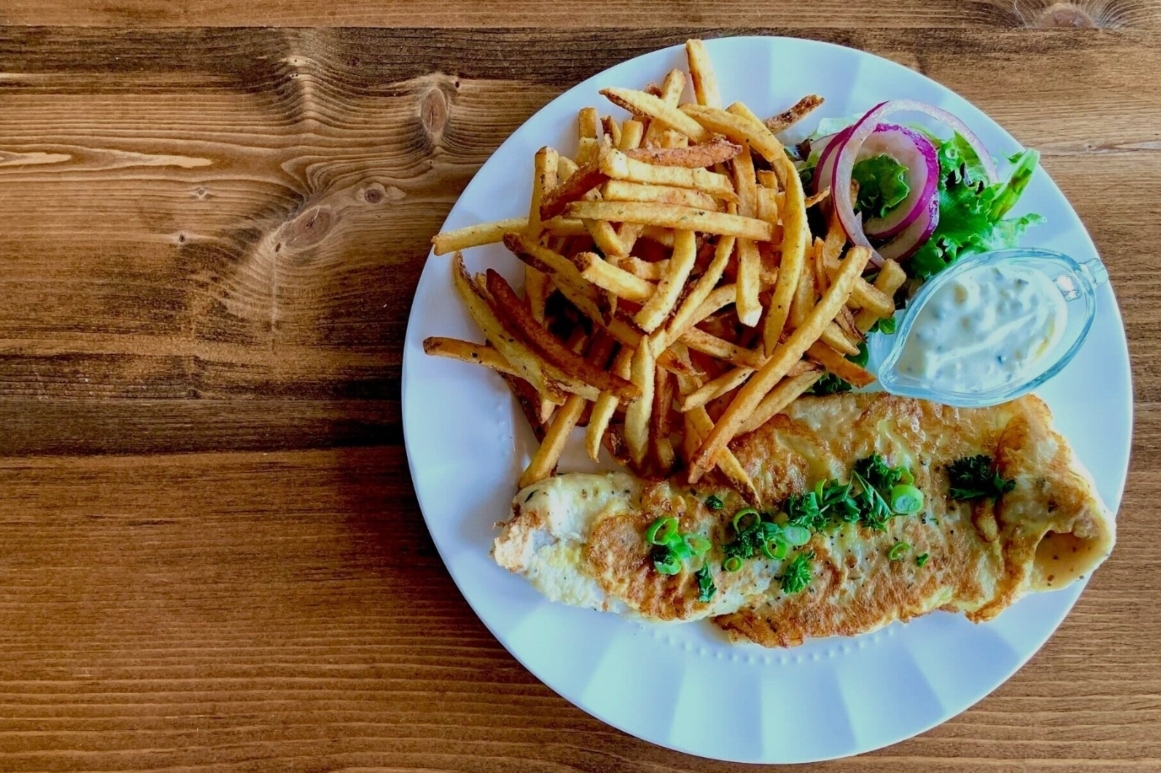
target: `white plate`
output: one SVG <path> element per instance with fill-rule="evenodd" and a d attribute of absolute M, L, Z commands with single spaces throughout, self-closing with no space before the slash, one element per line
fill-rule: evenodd
<path fill-rule="evenodd" d="M 938 613 L 857 638 L 817 640 L 788 652 L 728 643 L 710 624 L 644 625 L 610 615 L 548 603 L 523 579 L 497 567 L 488 557 L 496 520 L 507 519 L 516 481 L 533 447 L 533 438 L 502 380 L 481 368 L 423 355 L 421 341 L 428 335 L 481 339 L 453 292 L 449 259 L 431 257 L 419 282 L 407 332 L 402 385 L 406 447 L 418 500 L 438 550 L 462 593 L 488 628 L 521 663 L 563 697 L 607 723 L 653 743 L 705 757 L 748 762 L 802 762 L 857 754 L 906 739 L 956 715 L 995 689 L 1035 653 L 1066 615 L 1084 586 L 1028 597 L 988 624 L 973 625 L 960 616 Z M 888 98 L 915 98 L 950 110 L 974 129 L 998 158 L 1019 150 L 1015 140 L 979 110 L 942 86 L 902 66 L 859 51 L 806 40 L 750 37 L 708 41 L 726 104 L 741 98 L 761 115 L 774 114 L 809 92 L 826 97 L 818 116 L 846 117 Z M 1094 476 L 1103 499 L 1116 510 L 1125 483 L 1130 445 L 1132 400 L 1126 339 L 1115 299 L 1108 285 L 1100 288 L 1098 316 L 1089 340 L 1074 361 L 1041 394 L 1052 407 L 1057 424 Z M 445 229 L 527 213 L 533 153 L 544 144 L 574 150 L 577 110 L 590 104 L 622 116 L 596 93 L 606 86 L 641 87 L 686 64 L 682 47 L 673 47 L 622 63 L 569 90 L 535 115 L 498 149 L 463 193 L 444 225 Z M 1044 214 L 1049 222 L 1029 232 L 1025 244 L 1061 250 L 1082 261 L 1097 256 L 1092 242 L 1061 192 L 1043 171 L 1037 171 L 1020 207 Z M 512 280 L 520 280 L 519 263 L 500 246 L 469 250 L 469 269 L 492 266 Z M 580 453 L 565 459 L 562 470 L 584 468 Z"/>

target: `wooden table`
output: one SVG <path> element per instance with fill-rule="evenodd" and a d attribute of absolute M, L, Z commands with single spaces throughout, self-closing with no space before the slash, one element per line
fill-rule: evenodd
<path fill-rule="evenodd" d="M 1161 282 L 1157 281 L 1161 212 L 1161 1 L 1127 0 L 1052 5 L 1046 1 L 854 0 L 676 3 L 664 11 L 641 2 L 428 2 L 9 0 L 1 4 L 0 109 L 0 575 L 0 770 L 322 771 L 326 770 L 599 771 L 744 770 L 668 752 L 614 731 L 551 693 L 498 645 L 465 605 L 435 552 L 416 505 L 402 446 L 399 397 L 401 349 L 410 301 L 433 233 L 477 168 L 512 130 L 566 87 L 620 60 L 688 38 L 747 32 L 804 36 L 851 45 L 900 61 L 957 90 L 1035 148 L 1091 231 L 1113 275 L 1133 353 L 1138 417 L 1132 471 L 1119 520 L 1120 544 L 1060 631 L 1013 679 L 968 712 L 911 741 L 857 759 L 816 766 L 826 771 L 1161 771 L 1161 559 L 1156 502 L 1161 492 Z"/>

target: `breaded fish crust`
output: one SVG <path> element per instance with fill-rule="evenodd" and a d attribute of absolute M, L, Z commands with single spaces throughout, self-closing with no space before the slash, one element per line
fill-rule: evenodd
<path fill-rule="evenodd" d="M 746 561 L 738 572 L 723 571 L 721 546 L 733 538 L 730 519 L 745 503 L 723 480 L 704 480 L 692 488 L 682 480 L 644 481 L 623 473 L 560 475 L 526 488 L 514 500 L 514 517 L 503 525 L 492 552 L 498 564 L 523 575 L 552 600 L 657 621 L 711 619 L 734 638 L 745 638 L 769 647 L 796 646 L 809 637 L 861 634 L 938 609 L 965 613 L 973 622 L 990 619 L 1028 592 L 1062 588 L 1095 569 L 1112 550 L 1115 524 L 1065 440 L 1053 430 L 1049 410 L 1037 397 L 1027 397 L 991 408 L 963 409 L 883 394 L 845 394 L 799 400 L 756 432 L 735 440 L 731 447 L 756 484 L 763 509 L 776 511 L 789 495 L 802 493 L 821 480 L 849 480 L 854 463 L 877 452 L 893 466 L 908 466 L 926 499 L 921 513 L 892 518 L 881 531 L 850 523 L 816 533 L 801 551 L 813 552 L 810 586 L 800 593 L 785 593 L 779 580 L 788 563 L 760 556 Z M 661 516 L 677 516 L 681 532 L 701 534 L 714 544 L 705 558 L 717 590 L 710 601 L 700 601 L 694 570 L 702 561 L 688 561 L 679 575 L 657 573 L 643 532 Z M 988 498 L 962 502 L 950 499 L 947 466 L 958 459 L 983 454 L 995 458 L 1000 475 L 1017 483 L 996 502 Z M 899 541 L 910 546 L 893 560 L 887 555 Z M 711 494 L 723 500 L 719 511 L 705 505 Z"/>

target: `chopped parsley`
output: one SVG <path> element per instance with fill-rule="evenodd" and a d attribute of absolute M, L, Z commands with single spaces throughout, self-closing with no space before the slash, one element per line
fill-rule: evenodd
<path fill-rule="evenodd" d="M 706 506 L 713 511 L 718 511 L 723 508 L 724 504 L 721 498 L 715 495 L 710 495 L 705 501 Z"/>
<path fill-rule="evenodd" d="M 917 566 L 921 567 L 926 564 L 930 557 L 928 553 L 924 553 L 916 556 L 915 561 Z"/>
<path fill-rule="evenodd" d="M 789 594 L 796 594 L 804 590 L 810 584 L 812 577 L 812 561 L 815 556 L 812 550 L 804 553 L 800 552 L 787 564 L 782 575 L 775 578 L 780 581 L 782 592 Z"/>
<path fill-rule="evenodd" d="M 704 603 L 710 602 L 717 591 L 709 565 L 703 565 L 703 567 L 695 572 L 695 578 L 697 582 L 699 592 L 698 601 Z"/>
<path fill-rule="evenodd" d="M 881 456 L 875 454 L 855 462 L 849 483 L 843 483 L 836 480 L 817 482 L 813 490 L 789 497 L 784 506 L 790 525 L 802 527 L 814 532 L 837 526 L 843 523 L 858 523 L 865 527 L 880 531 L 885 530 L 887 521 L 896 516 L 913 514 L 922 509 L 924 500 L 923 493 L 913 485 L 914 479 L 907 467 L 890 467 Z"/>
<path fill-rule="evenodd" d="M 763 514 L 752 508 L 744 508 L 735 514 L 732 521 L 735 536 L 734 540 L 722 546 L 724 571 L 736 571 L 740 569 L 744 561 L 755 557 L 760 553 L 768 559 L 779 560 L 785 559 L 791 548 L 807 544 L 811 532 L 797 524 L 780 525 L 774 522 L 768 514 Z"/>
<path fill-rule="evenodd" d="M 999 473 L 991 457 L 983 454 L 972 457 L 964 457 L 953 462 L 947 467 L 950 483 L 949 496 L 955 500 L 966 501 L 985 498 L 990 498 L 997 502 L 1003 494 L 1010 492 L 1015 486 L 1015 479 L 1004 479 Z"/>

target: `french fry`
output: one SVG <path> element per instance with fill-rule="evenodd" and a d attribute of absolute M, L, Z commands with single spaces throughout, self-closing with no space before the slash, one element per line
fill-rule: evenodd
<path fill-rule="evenodd" d="M 719 464 L 722 471 L 728 478 L 738 486 L 740 491 L 747 500 L 758 505 L 760 499 L 753 481 L 729 448 L 724 448 L 719 456 Z M 714 425 L 706 409 L 703 407 L 694 409 L 683 415 L 690 417 L 691 424 L 701 440 L 712 434 Z"/>
<path fill-rule="evenodd" d="M 575 161 L 565 156 L 559 156 L 557 168 L 557 185 L 569 179 L 579 168 Z"/>
<path fill-rule="evenodd" d="M 863 331 L 859 330 L 855 321 L 854 315 L 849 306 L 845 306 L 836 317 L 835 323 L 842 332 L 846 339 L 857 344 L 866 340 Z"/>
<path fill-rule="evenodd" d="M 644 331 L 651 333 L 661 325 L 672 310 L 693 268 L 696 257 L 696 240 L 693 231 L 680 230 L 675 233 L 675 247 L 669 262 L 668 272 L 657 286 L 656 291 L 645 303 L 634 318 L 637 323 Z"/>
<path fill-rule="evenodd" d="M 674 233 L 672 229 L 656 226 L 644 225 L 641 230 L 641 236 L 662 246 L 672 249 L 674 242 Z"/>
<path fill-rule="evenodd" d="M 531 237 L 538 237 L 541 229 L 540 205 L 544 194 L 557 186 L 557 172 L 559 157 L 557 151 L 550 147 L 542 147 L 534 156 L 534 172 L 532 192 L 526 231 Z"/>
<path fill-rule="evenodd" d="M 651 446 L 657 467 L 656 474 L 667 475 L 675 461 L 674 451 L 670 437 L 670 421 L 673 387 L 673 380 L 668 371 L 656 366 L 655 373 L 654 400 L 650 420 L 650 432 Z"/>
<path fill-rule="evenodd" d="M 831 322 L 824 329 L 819 339 L 832 349 L 840 353 L 853 356 L 859 354 L 859 348 L 845 334 L 838 324 Z"/>
<path fill-rule="evenodd" d="M 601 151 L 602 146 L 599 140 L 591 137 L 581 137 L 578 141 L 578 148 L 576 156 L 576 161 L 581 168 L 591 165 L 598 159 Z"/>
<path fill-rule="evenodd" d="M 803 271 L 813 274 L 814 282 L 818 294 L 824 293 L 829 286 L 830 282 L 826 267 L 824 255 L 825 244 L 822 239 L 815 238 L 813 245 L 807 248 L 806 254 L 809 264 Z"/>
<path fill-rule="evenodd" d="M 887 259 L 883 263 L 873 286 L 886 296 L 893 299 L 896 292 L 907 280 L 906 274 L 897 262 L 892 259 Z M 867 308 L 862 308 L 855 317 L 856 327 L 864 333 L 868 331 L 880 317 Z"/>
<path fill-rule="evenodd" d="M 736 301 L 736 285 L 724 285 L 716 288 L 706 296 L 705 300 L 695 309 L 690 318 L 688 324 L 693 325 L 699 324 L 707 318 Z"/>
<path fill-rule="evenodd" d="M 501 373 L 508 374 L 519 378 L 523 375 L 515 368 L 493 347 L 445 337 L 427 337 L 423 343 L 424 352 L 430 355 L 445 357 L 473 364 L 481 365 Z"/>
<path fill-rule="evenodd" d="M 586 430 L 585 441 L 586 452 L 593 461 L 597 461 L 601 445 L 604 435 L 620 401 L 612 392 L 602 392 L 594 404 Z M 624 347 L 618 352 L 612 367 L 612 372 L 619 377 L 627 380 L 630 376 L 630 364 L 634 349 Z"/>
<path fill-rule="evenodd" d="M 569 203 L 583 198 L 585 194 L 597 188 L 609 178 L 600 168 L 598 160 L 588 164 L 580 167 L 563 182 L 544 195 L 540 207 L 540 216 L 542 220 L 546 221 L 564 212 Z"/>
<path fill-rule="evenodd" d="M 598 139 L 601 134 L 601 128 L 598 110 L 593 107 L 586 107 L 578 111 L 578 136 L 582 139 Z"/>
<path fill-rule="evenodd" d="M 467 272 L 461 254 L 457 253 L 454 259 L 453 272 L 454 286 L 470 315 L 489 341 L 512 366 L 523 379 L 533 385 L 536 390 L 552 402 L 559 405 L 565 401 L 564 389 L 549 377 L 541 360 L 522 342 L 509 335 L 484 296 Z"/>
<path fill-rule="evenodd" d="M 758 325 L 762 312 L 759 296 L 761 288 L 761 258 L 757 247 L 754 242 L 748 239 L 738 239 L 738 257 L 736 306 L 738 319 L 744 326 L 753 327 Z"/>
<path fill-rule="evenodd" d="M 656 165 L 686 168 L 706 168 L 732 160 L 741 151 L 742 146 L 719 137 L 707 143 L 685 148 L 635 148 L 631 149 L 621 148 L 629 158 Z"/>
<path fill-rule="evenodd" d="M 684 112 L 666 103 L 663 99 L 641 91 L 621 88 L 607 88 L 600 91 L 602 95 L 618 106 L 637 116 L 643 116 L 668 128 L 681 132 L 696 142 L 707 142 L 711 137 L 710 132 Z"/>
<path fill-rule="evenodd" d="M 620 151 L 613 150 L 603 154 L 600 160 L 600 171 L 608 178 L 634 182 L 694 189 L 728 201 L 736 200 L 736 195 L 730 179 L 724 175 L 697 168 L 657 165 L 633 159 Z"/>
<path fill-rule="evenodd" d="M 569 217 L 604 220 L 612 222 L 635 223 L 752 239 L 756 241 L 770 241 L 773 235 L 773 227 L 768 223 L 757 219 L 687 207 L 636 202 L 599 202 L 579 201 L 568 204 Z"/>
<path fill-rule="evenodd" d="M 824 372 L 820 369 L 812 368 L 797 375 L 789 375 L 765 396 L 754 411 L 744 422 L 737 433 L 740 436 L 756 430 L 782 411 L 814 385 Z"/>
<path fill-rule="evenodd" d="M 830 192 L 830 188 L 828 187 L 806 198 L 804 204 L 807 209 L 817 205 L 829 198 Z"/>
<path fill-rule="evenodd" d="M 793 329 L 801 326 L 815 303 L 817 292 L 814 271 L 800 271 L 798 284 L 792 302 L 789 323 Z"/>
<path fill-rule="evenodd" d="M 702 40 L 692 39 L 685 43 L 688 66 L 696 100 L 699 105 L 720 108 L 722 104 L 717 81 L 708 52 Z"/>
<path fill-rule="evenodd" d="M 508 233 L 503 238 L 505 246 L 523 262 L 544 273 L 551 275 L 550 280 L 581 312 L 590 318 L 598 321 L 604 319 L 596 304 L 596 294 L 577 269 L 570 259 L 532 240 L 522 233 Z"/>
<path fill-rule="evenodd" d="M 558 406 L 546 400 L 526 381 L 518 377 L 507 374 L 499 374 L 511 391 L 535 436 L 538 442 L 542 441 L 545 435 L 545 428 Z"/>
<path fill-rule="evenodd" d="M 659 99 L 671 108 L 677 108 L 686 80 L 685 74 L 680 69 L 673 69 L 667 75 L 660 89 Z M 651 121 L 645 133 L 642 144 L 646 146 L 657 145 L 663 133 L 670 130 L 666 129 L 661 122 Z"/>
<path fill-rule="evenodd" d="M 628 119 L 621 126 L 621 135 L 620 140 L 615 146 L 622 151 L 631 151 L 636 149 L 640 146 L 643 139 L 645 128 L 643 123 L 635 119 Z"/>
<path fill-rule="evenodd" d="M 619 258 L 618 267 L 646 281 L 657 282 L 667 273 L 669 263 L 668 259 L 652 262 L 633 256 Z"/>
<path fill-rule="evenodd" d="M 893 316 L 895 308 L 893 299 L 860 277 L 855 284 L 850 299 L 850 303 L 858 308 L 867 310 L 879 317 Z M 826 272 L 832 280 L 839 270 L 839 261 L 828 261 L 826 265 Z"/>
<path fill-rule="evenodd" d="M 605 255 L 611 257 L 627 255 L 627 251 L 612 224 L 605 220 L 581 219 L 597 247 Z"/>
<path fill-rule="evenodd" d="M 656 143 L 663 149 L 676 149 L 687 148 L 690 142 L 686 136 L 671 130 L 664 130 Z"/>
<path fill-rule="evenodd" d="M 679 205 L 721 212 L 722 208 L 711 195 L 693 189 L 661 185 L 651 185 L 620 180 L 610 180 L 601 187 L 602 199 L 606 201 L 632 201 Z"/>
<path fill-rule="evenodd" d="M 640 397 L 627 404 L 625 416 L 625 439 L 632 458 L 636 465 L 640 466 L 644 460 L 649 446 L 649 421 L 653 405 L 653 396 L 655 381 L 655 364 L 650 345 L 640 345 L 635 350 L 631 360 L 630 379 L 639 389 L 641 393 Z"/>
<path fill-rule="evenodd" d="M 777 175 L 771 170 L 757 170 L 756 175 L 759 186 L 777 192 L 780 187 Z"/>
<path fill-rule="evenodd" d="M 794 330 L 786 340 L 775 348 L 768 359 L 739 391 L 724 413 L 711 434 L 698 449 L 690 469 L 690 482 L 694 483 L 715 465 L 720 451 L 733 439 L 742 425 L 768 392 L 788 373 L 790 369 L 817 340 L 822 330 L 837 314 L 851 293 L 855 280 L 860 276 L 872 253 L 867 248 L 855 247 L 848 251 L 841 270 L 832 280 L 832 285 L 811 311 L 801 327 Z"/>
<path fill-rule="evenodd" d="M 565 403 L 554 415 L 540 446 L 518 481 L 518 488 L 523 488 L 551 476 L 563 451 L 565 443 L 578 421 L 586 403 L 582 397 L 574 394 L 569 396 Z"/>
<path fill-rule="evenodd" d="M 696 408 L 704 406 L 713 400 L 738 388 L 755 372 L 753 368 L 733 368 L 720 376 L 707 382 L 695 391 L 684 396 L 679 408 L 680 412 L 686 412 Z"/>
<path fill-rule="evenodd" d="M 539 238 L 541 229 L 540 204 L 544 193 L 556 187 L 559 155 L 555 150 L 549 147 L 542 147 L 534 156 L 534 176 L 528 221 L 527 232 L 532 238 Z M 545 304 L 547 297 L 547 279 L 544 274 L 532 267 L 525 265 L 525 292 L 531 307 L 533 317 L 539 322 L 543 323 L 545 318 Z"/>
<path fill-rule="evenodd" d="M 560 217 L 558 216 L 546 221 L 542 219 L 542 236 L 561 237 L 570 237 L 583 236 L 587 235 L 587 230 L 583 222 L 579 220 Z"/>
<path fill-rule="evenodd" d="M 564 345 L 544 327 L 536 322 L 527 306 L 516 294 L 500 274 L 489 268 L 487 272 L 487 288 L 500 315 L 500 321 L 510 333 L 523 339 L 551 365 L 570 375 L 570 380 L 587 385 L 589 389 L 575 390 L 569 385 L 564 387 L 590 400 L 596 400 L 602 390 L 612 392 L 624 400 L 635 399 L 640 393 L 634 386 L 610 373 L 601 366 L 595 366 Z"/>
<path fill-rule="evenodd" d="M 610 263 L 594 253 L 582 252 L 572 258 L 573 263 L 583 278 L 595 285 L 622 298 L 644 304 L 656 295 L 657 287 Z"/>
<path fill-rule="evenodd" d="M 722 134 L 732 141 L 747 145 L 772 164 L 778 161 L 790 163 L 782 145 L 764 125 L 749 118 L 740 116 L 720 109 L 698 105 L 686 104 L 681 106 L 680 110 L 709 132 L 714 132 Z"/>
<path fill-rule="evenodd" d="M 716 307 L 701 317 L 697 317 L 703 304 L 716 292 L 715 288 L 722 275 L 731 255 L 736 240 L 732 237 L 721 237 L 716 245 L 713 259 L 667 325 L 663 333 L 656 334 L 651 338 L 656 344 L 654 351 L 655 355 L 659 355 L 658 345 L 662 351 L 679 338 L 689 329 L 722 307 Z M 725 290 L 726 301 L 721 305 L 727 305 L 730 294 L 728 288 L 719 288 Z"/>
<path fill-rule="evenodd" d="M 743 347 L 712 335 L 695 327 L 685 331 L 680 340 L 692 349 L 739 366 L 757 369 L 761 367 L 765 361 L 765 357 L 760 353 Z"/>
<path fill-rule="evenodd" d="M 622 130 L 620 124 L 611 116 L 602 116 L 601 121 L 602 127 L 606 136 L 610 139 L 611 143 L 614 147 L 619 147 L 621 139 Z"/>
<path fill-rule="evenodd" d="M 783 174 L 786 178 L 786 202 L 781 212 L 783 229 L 782 254 L 778 279 L 767 313 L 764 330 L 764 346 L 768 353 L 773 352 L 778 343 L 789 316 L 790 308 L 805 261 L 805 251 L 808 234 L 802 187 L 796 171 L 788 160 L 779 160 L 775 166 L 784 166 Z"/>
<path fill-rule="evenodd" d="M 860 366 L 850 361 L 826 344 L 820 341 L 808 347 L 807 356 L 823 365 L 830 372 L 857 387 L 866 387 L 875 381 L 874 375 Z"/>
<path fill-rule="evenodd" d="M 474 247 L 501 242 L 505 233 L 528 229 L 528 218 L 519 217 L 503 220 L 477 224 L 454 230 L 442 232 L 434 236 L 432 240 L 434 254 L 438 256 Z"/>
<path fill-rule="evenodd" d="M 764 121 L 765 126 L 774 134 L 778 134 L 784 132 L 811 112 L 824 103 L 822 96 L 811 94 L 805 96 L 787 110 Z"/>

